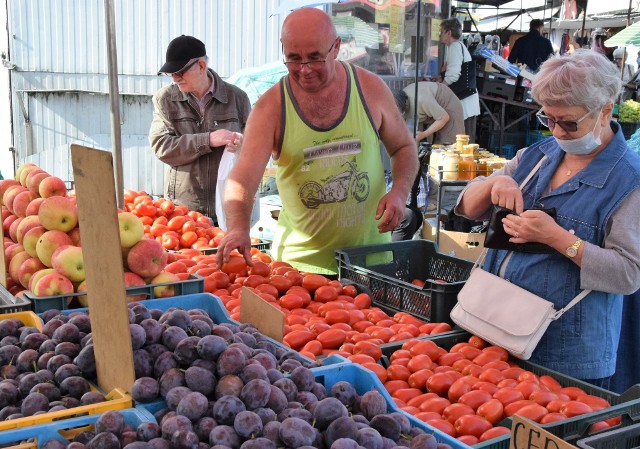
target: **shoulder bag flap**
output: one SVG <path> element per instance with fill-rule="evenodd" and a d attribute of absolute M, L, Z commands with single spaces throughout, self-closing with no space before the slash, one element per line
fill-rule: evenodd
<path fill-rule="evenodd" d="M 458 304 L 466 313 L 503 330 L 507 333 L 516 336 L 523 336 L 530 335 L 546 321 L 556 313 L 552 303 L 538 296 L 480 268 L 475 268 L 462 289 L 458 295 Z"/>

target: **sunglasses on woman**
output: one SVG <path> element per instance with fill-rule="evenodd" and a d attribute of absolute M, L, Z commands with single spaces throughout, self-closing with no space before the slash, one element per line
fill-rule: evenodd
<path fill-rule="evenodd" d="M 576 132 L 580 123 L 592 113 L 588 112 L 577 120 L 573 121 L 559 120 L 555 120 L 543 114 L 541 110 L 536 113 L 536 116 L 541 124 L 546 127 L 553 131 L 556 125 L 560 126 L 564 131 L 569 132 Z"/>

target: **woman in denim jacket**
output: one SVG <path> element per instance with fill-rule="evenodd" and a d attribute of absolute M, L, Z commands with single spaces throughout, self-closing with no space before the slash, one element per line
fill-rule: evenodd
<path fill-rule="evenodd" d="M 479 178 L 468 185 L 459 198 L 456 213 L 472 219 L 486 219 L 492 203 L 515 211 L 503 223 L 512 243 L 541 242 L 556 250 L 550 254 L 535 254 L 490 250 L 485 260 L 484 268 L 554 303 L 556 310 L 562 308 L 583 289 L 593 290 L 590 294 L 551 325 L 534 352 L 531 361 L 574 377 L 608 388 L 609 380 L 614 372 L 622 318 L 622 295 L 632 293 L 640 287 L 640 248 L 638 230 L 640 214 L 640 157 L 628 148 L 619 125 L 611 119 L 614 102 L 622 86 L 616 67 L 602 55 L 586 50 L 577 50 L 574 54 L 552 57 L 543 64 L 532 86 L 532 96 L 542 107 L 538 114 L 539 121 L 553 132 L 553 136 L 522 150 L 501 170 L 486 178 Z M 541 167 L 521 191 L 519 185 L 544 156 Z M 529 209 L 556 208 L 557 221 L 541 211 Z M 527 320 L 524 316 L 513 319 Z"/>

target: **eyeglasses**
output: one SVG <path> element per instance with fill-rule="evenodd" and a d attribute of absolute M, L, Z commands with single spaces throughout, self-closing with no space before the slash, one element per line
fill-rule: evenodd
<path fill-rule="evenodd" d="M 580 123 L 587 117 L 593 113 L 590 111 L 575 121 L 555 120 L 542 114 L 542 109 L 535 114 L 541 124 L 551 130 L 555 128 L 556 124 L 561 127 L 564 131 L 569 132 L 576 132 Z"/>
<path fill-rule="evenodd" d="M 176 72 L 170 73 L 166 73 L 166 72 L 163 74 L 169 77 L 173 77 L 174 75 L 179 76 L 181 79 L 187 71 L 191 69 L 199 60 L 200 59 L 195 59 L 195 60 L 190 63 L 189 63 L 182 69 Z"/>
<path fill-rule="evenodd" d="M 313 60 L 305 62 L 290 61 L 284 60 L 283 62 L 287 68 L 295 70 L 301 70 L 305 66 L 312 70 L 318 70 L 322 68 L 328 59 L 328 54 L 332 51 L 334 47 L 337 42 L 338 38 L 336 38 L 323 59 Z"/>

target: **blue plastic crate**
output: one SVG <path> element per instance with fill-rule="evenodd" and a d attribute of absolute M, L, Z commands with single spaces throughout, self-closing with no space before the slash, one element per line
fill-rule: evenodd
<path fill-rule="evenodd" d="M 150 299 L 155 298 L 154 293 L 154 288 L 160 286 L 173 286 L 175 290 L 175 297 L 183 295 L 201 293 L 204 291 L 204 278 L 196 274 L 190 274 L 188 280 L 174 282 L 153 284 L 127 288 L 125 293 L 129 296 L 140 295 Z M 51 309 L 68 310 L 68 302 L 74 298 L 87 295 L 84 292 L 53 296 L 34 296 L 31 292 L 25 291 L 24 295 L 31 303 L 32 309 L 37 313 L 41 313 Z M 71 309 L 74 310 L 84 310 L 81 308 Z"/>
<path fill-rule="evenodd" d="M 593 436 L 578 440 L 576 444 L 579 448 L 586 449 L 612 449 L 635 448 L 640 447 L 640 424 L 635 424 L 630 426 L 603 432 Z"/>
<path fill-rule="evenodd" d="M 35 448 L 41 449 L 42 445 L 51 440 L 60 440 L 68 445 L 75 434 L 93 427 L 93 425 L 101 415 L 89 415 L 80 417 L 27 427 L 9 430 L 0 432 L 0 446 L 7 447 L 20 445 L 20 449 Z M 156 422 L 153 416 L 144 410 L 131 408 L 119 411 L 124 417 L 126 423 L 136 428 L 141 424 L 145 422 Z M 23 443 L 27 440 L 34 440 L 31 445 Z"/>

